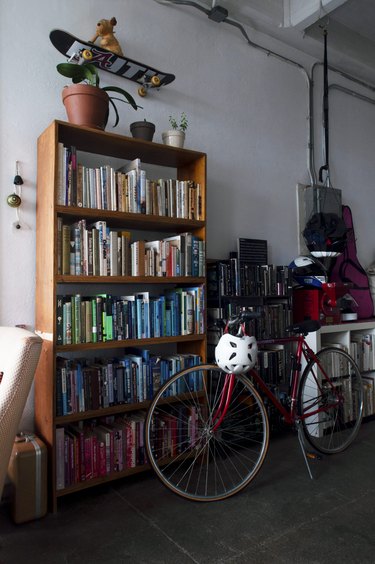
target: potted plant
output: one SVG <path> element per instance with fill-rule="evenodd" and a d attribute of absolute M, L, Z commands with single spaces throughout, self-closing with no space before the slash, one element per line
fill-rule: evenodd
<path fill-rule="evenodd" d="M 134 122 L 130 124 L 130 130 L 134 138 L 138 138 L 143 140 L 152 141 L 155 130 L 155 124 L 145 120 Z"/>
<path fill-rule="evenodd" d="M 129 104 L 135 111 L 139 107 L 132 96 L 124 90 L 118 87 L 112 86 L 100 87 L 100 80 L 98 70 L 92 63 L 87 63 L 79 64 L 66 62 L 57 65 L 58 72 L 64 76 L 72 79 L 73 84 L 69 86 L 64 87 L 62 94 L 62 99 L 65 106 L 69 122 L 94 128 L 104 130 L 108 121 L 109 111 L 109 104 L 111 104 L 116 116 L 114 127 L 119 123 L 119 115 L 114 100 L 118 100 Z M 109 96 L 108 92 L 112 92 L 122 96 L 122 98 Z"/>
<path fill-rule="evenodd" d="M 172 128 L 169 130 L 162 133 L 162 139 L 164 144 L 171 145 L 177 147 L 183 147 L 185 139 L 185 133 L 187 129 L 188 125 L 188 121 L 185 112 L 182 112 L 179 123 L 174 116 L 169 116 L 169 122 Z"/>

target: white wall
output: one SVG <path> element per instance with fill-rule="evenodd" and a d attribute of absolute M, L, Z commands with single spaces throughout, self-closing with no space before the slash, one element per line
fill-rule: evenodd
<path fill-rule="evenodd" d="M 117 16 L 117 37 L 130 57 L 176 74 L 175 83 L 139 102 L 145 107 L 137 112 L 121 104 L 121 121 L 116 133 L 128 135 L 130 122 L 145 118 L 156 123 L 155 141 L 160 141 L 162 131 L 168 127 L 168 114 L 185 111 L 189 118 L 186 147 L 208 152 L 208 257 L 227 257 L 235 247 L 237 237 L 265 238 L 269 241 L 270 261 L 287 264 L 298 253 L 296 215 L 296 183 L 310 183 L 307 168 L 307 87 L 303 74 L 296 68 L 250 47 L 237 30 L 224 24 L 216 24 L 192 8 L 161 5 L 152 0 L 109 0 L 104 4 L 98 0 L 33 0 L 2 0 L 0 10 L 1 128 L 0 175 L 1 196 L 0 215 L 0 324 L 24 324 L 32 328 L 34 323 L 36 138 L 53 119 L 66 119 L 61 99 L 61 90 L 66 80 L 55 71 L 55 65 L 64 60 L 49 42 L 49 32 L 54 28 L 65 29 L 82 38 L 92 38 L 98 18 Z M 331 127 L 331 176 L 335 187 L 342 188 L 344 202 L 352 205 L 360 259 L 366 267 L 375 257 L 375 246 L 373 212 L 374 200 L 375 107 L 336 91 L 330 97 Z M 15 212 L 5 204 L 6 196 L 13 191 L 15 160 L 19 161 L 24 181 L 20 231 L 14 229 Z M 255 42 L 294 59 L 309 69 L 314 61 L 276 41 L 248 30 Z M 316 166 L 321 166 L 321 95 L 322 71 L 316 72 Z M 102 83 L 122 86 L 136 96 L 136 84 L 103 72 Z M 368 91 L 334 75 L 332 79 L 369 96 Z"/>

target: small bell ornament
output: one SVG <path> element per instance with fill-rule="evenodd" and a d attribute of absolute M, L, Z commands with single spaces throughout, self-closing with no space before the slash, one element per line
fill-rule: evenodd
<path fill-rule="evenodd" d="M 7 202 L 10 207 L 17 208 L 21 205 L 22 201 L 20 196 L 14 192 L 7 197 Z"/>
<path fill-rule="evenodd" d="M 19 164 L 16 160 L 16 174 L 13 181 L 14 187 L 14 192 L 7 197 L 7 203 L 10 207 L 15 208 L 16 212 L 16 220 L 13 224 L 17 230 L 21 228 L 19 217 L 19 212 L 18 208 L 20 207 L 22 202 L 21 195 L 21 187 L 23 183 L 23 179 L 19 174 Z"/>

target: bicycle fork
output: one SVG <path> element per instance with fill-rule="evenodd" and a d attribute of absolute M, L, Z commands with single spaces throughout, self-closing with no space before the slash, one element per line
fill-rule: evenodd
<path fill-rule="evenodd" d="M 219 404 L 212 418 L 213 428 L 212 426 L 211 433 L 214 434 L 222 422 L 228 410 L 230 402 L 235 381 L 233 374 L 226 374 L 224 382 L 223 388 L 220 395 L 221 395 Z"/>

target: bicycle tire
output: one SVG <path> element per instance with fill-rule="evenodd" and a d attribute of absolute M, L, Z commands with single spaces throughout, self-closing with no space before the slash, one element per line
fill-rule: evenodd
<path fill-rule="evenodd" d="M 217 408 L 221 392 L 227 375 L 215 365 L 206 364 L 186 369 L 175 375 L 158 390 L 150 406 L 145 423 L 145 438 L 148 461 L 163 484 L 176 494 L 193 501 L 216 501 L 230 497 L 245 488 L 258 472 L 264 461 L 269 443 L 269 427 L 267 415 L 262 399 L 249 380 L 244 375 L 233 375 L 234 381 L 233 391 L 226 416 L 216 431 L 212 433 L 213 423 L 213 414 Z"/>
<path fill-rule="evenodd" d="M 348 353 L 336 347 L 328 347 L 319 351 L 316 355 L 318 362 L 311 360 L 306 367 L 301 378 L 298 397 L 298 413 L 301 418 L 304 435 L 309 443 L 318 451 L 325 454 L 332 454 L 342 452 L 353 442 L 359 430 L 363 414 L 363 391 L 361 375 L 356 363 Z M 318 409 L 325 409 L 308 417 L 308 413 L 312 413 Z"/>

